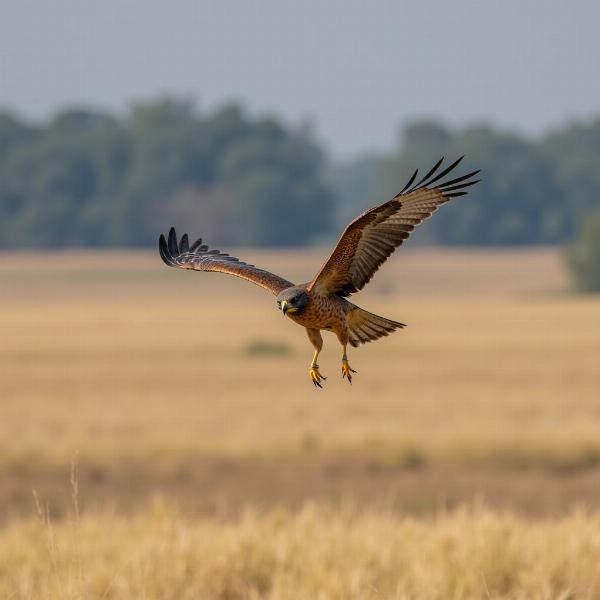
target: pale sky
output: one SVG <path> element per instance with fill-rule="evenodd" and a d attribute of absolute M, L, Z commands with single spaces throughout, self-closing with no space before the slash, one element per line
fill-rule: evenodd
<path fill-rule="evenodd" d="M 27 117 L 42 118 L 67 105 L 82 104 L 122 111 L 133 101 L 168 93 L 185 94 L 197 100 L 199 107 L 209 109 L 226 100 L 241 100 L 253 114 L 276 113 L 292 124 L 311 118 L 320 139 L 336 157 L 348 157 L 366 150 L 388 149 L 396 143 L 400 124 L 419 116 L 435 116 L 457 126 L 477 119 L 535 134 L 574 118 L 588 118 L 600 113 L 600 3 L 592 0 L 418 1 L 308 1 L 272 0 L 203 2 L 190 0 L 153 1 L 104 0 L 97 2 L 81 0 L 0 0 L 0 107 L 12 109 Z"/>

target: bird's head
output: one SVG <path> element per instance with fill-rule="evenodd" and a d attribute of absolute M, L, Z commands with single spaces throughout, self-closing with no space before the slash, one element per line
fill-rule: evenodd
<path fill-rule="evenodd" d="M 286 289 L 279 293 L 276 299 L 278 307 L 283 313 L 285 315 L 288 313 L 297 313 L 304 309 L 308 302 L 308 296 L 306 290 L 300 287 L 295 286 Z"/>

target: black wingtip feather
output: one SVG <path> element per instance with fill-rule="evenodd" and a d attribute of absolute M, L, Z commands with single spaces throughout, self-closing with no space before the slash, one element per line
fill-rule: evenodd
<path fill-rule="evenodd" d="M 202 244 L 202 238 L 198 238 L 191 246 L 189 251 L 193 253 L 197 251 Z"/>
<path fill-rule="evenodd" d="M 174 257 L 179 254 L 179 250 L 177 240 L 176 232 L 174 227 L 171 227 L 168 237 L 168 248 L 170 255 Z"/>
<path fill-rule="evenodd" d="M 189 252 L 189 240 L 188 235 L 186 232 L 182 237 L 179 244 L 179 252 L 181 253 L 185 253 Z"/>
<path fill-rule="evenodd" d="M 412 184 L 416 177 L 418 173 L 418 169 L 417 168 L 405 186 L 396 196 L 397 197 L 403 194 Z"/>
<path fill-rule="evenodd" d="M 459 183 L 463 181 L 467 180 L 476 175 L 481 171 L 477 170 L 472 172 L 471 172 L 462 176 L 458 177 L 448 181 L 445 181 L 438 186 L 437 187 L 442 190 Z"/>
<path fill-rule="evenodd" d="M 468 181 L 460 183 L 456 185 L 450 186 L 449 187 L 445 186 L 443 188 L 439 188 L 446 196 L 446 192 L 451 192 L 463 189 L 471 186 L 481 181 L 482 180 L 474 180 L 472 181 Z"/>
<path fill-rule="evenodd" d="M 421 186 L 425 187 L 429 178 L 433 176 L 437 170 L 444 160 L 445 157 L 442 157 L 430 170 L 420 181 L 415 184 L 414 188 L 417 188 Z"/>
<path fill-rule="evenodd" d="M 159 238 L 159 253 L 164 263 L 168 265 L 168 266 L 172 266 L 173 262 L 173 258 L 169 250 L 166 238 L 162 233 Z"/>
<path fill-rule="evenodd" d="M 447 167 L 440 173 L 434 178 L 428 181 L 427 184 L 428 187 L 432 185 L 434 182 L 438 181 L 453 170 L 453 169 L 457 167 L 464 158 L 464 155 L 457 159 L 457 160 Z"/>

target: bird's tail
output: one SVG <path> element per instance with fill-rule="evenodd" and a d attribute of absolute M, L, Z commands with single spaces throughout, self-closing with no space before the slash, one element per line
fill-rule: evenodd
<path fill-rule="evenodd" d="M 386 336 L 397 329 L 404 328 L 405 324 L 398 322 L 376 315 L 358 307 L 354 307 L 348 314 L 349 336 L 349 341 L 352 346 L 356 347 L 363 343 L 373 341 L 381 337 Z"/>

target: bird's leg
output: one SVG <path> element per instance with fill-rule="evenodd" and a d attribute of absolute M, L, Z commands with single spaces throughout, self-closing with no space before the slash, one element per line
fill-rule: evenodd
<path fill-rule="evenodd" d="M 320 351 L 316 349 L 315 351 L 309 372 L 310 377 L 313 383 L 317 387 L 322 387 L 321 382 L 327 378 L 321 374 L 319 370 L 319 364 L 318 366 L 317 361 Z"/>
<path fill-rule="evenodd" d="M 315 351 L 309 371 L 309 375 L 311 380 L 316 387 L 322 388 L 322 382 L 327 378 L 321 374 L 317 362 L 323 344 L 321 335 L 318 329 L 307 329 L 307 333 L 309 338 L 315 349 Z"/>
<path fill-rule="evenodd" d="M 342 372 L 342 378 L 346 377 L 351 385 L 352 382 L 352 373 L 358 372 L 350 367 L 347 356 L 346 349 L 346 344 L 343 345 L 342 366 L 341 368 Z"/>

